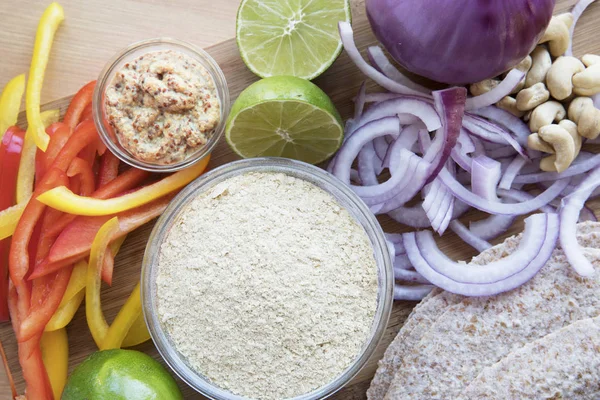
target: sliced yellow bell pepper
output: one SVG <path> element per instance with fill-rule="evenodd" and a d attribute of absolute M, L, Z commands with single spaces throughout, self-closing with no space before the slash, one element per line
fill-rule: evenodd
<path fill-rule="evenodd" d="M 28 79 L 26 93 L 26 111 L 28 124 L 32 130 L 33 138 L 36 144 L 42 151 L 46 151 L 49 141 L 49 137 L 46 133 L 43 124 L 40 113 L 41 94 L 45 72 L 55 34 L 59 26 L 64 19 L 64 10 L 58 3 L 53 2 L 45 10 L 39 22 L 34 45 L 33 54 Z"/>
<path fill-rule="evenodd" d="M 122 346 L 124 340 L 137 318 L 142 314 L 142 310 L 140 290 L 140 284 L 138 282 L 131 294 L 119 312 L 108 330 L 105 338 L 100 349 L 103 350 L 119 348 Z"/>
<path fill-rule="evenodd" d="M 79 293 L 85 289 L 87 276 L 88 264 L 85 260 L 81 260 L 75 264 L 68 284 L 60 304 L 59 307 L 63 307 L 73 298 Z"/>
<path fill-rule="evenodd" d="M 13 235 L 19 220 L 28 202 L 23 202 L 18 204 L 1 211 L 0 212 L 0 240 L 4 239 Z"/>
<path fill-rule="evenodd" d="M 101 272 L 105 253 L 112 236 L 119 228 L 118 218 L 114 217 L 105 223 L 100 229 L 96 235 L 91 247 L 89 262 L 87 273 L 85 293 L 86 305 L 86 317 L 89 329 L 98 348 L 101 348 L 109 328 L 101 308 L 100 292 L 101 284 Z"/>
<path fill-rule="evenodd" d="M 16 189 L 16 203 L 27 202 L 32 195 L 35 175 L 35 159 L 37 146 L 34 141 L 33 133 L 33 129 L 27 129 L 21 154 Z M 60 110 L 55 109 L 53 110 L 48 110 L 41 113 L 41 118 L 43 126 L 46 127 L 58 121 L 60 117 Z"/>
<path fill-rule="evenodd" d="M 108 199 L 100 199 L 89 197 L 78 196 L 64 186 L 57 187 L 46 192 L 37 197 L 39 201 L 51 207 L 64 212 L 77 215 L 93 216 L 110 215 L 138 207 L 144 204 L 148 203 L 185 186 L 201 174 L 205 169 L 209 161 L 209 157 L 207 157 L 196 164 L 183 170 L 177 172 L 155 183 L 128 194 L 121 196 Z"/>
<path fill-rule="evenodd" d="M 143 313 L 140 313 L 133 323 L 122 344 L 122 347 L 130 347 L 138 345 L 147 341 L 151 339 L 149 332 L 146 325 Z"/>
<path fill-rule="evenodd" d="M 44 332 L 41 339 L 41 347 L 43 364 L 45 365 L 55 399 L 60 399 L 67 380 L 68 370 L 68 358 L 69 354 L 68 343 L 68 338 L 65 328 L 49 332 Z"/>
<path fill-rule="evenodd" d="M 70 323 L 81 304 L 85 296 L 85 292 L 86 291 L 82 290 L 74 296 L 69 299 L 65 304 L 61 304 L 55 312 L 50 320 L 46 325 L 45 332 L 53 331 L 64 328 Z"/>
<path fill-rule="evenodd" d="M 23 94 L 25 90 L 25 74 L 20 74 L 8 82 L 0 96 L 0 141 L 8 128 L 8 127 L 16 125 L 17 120 L 21 104 Z"/>

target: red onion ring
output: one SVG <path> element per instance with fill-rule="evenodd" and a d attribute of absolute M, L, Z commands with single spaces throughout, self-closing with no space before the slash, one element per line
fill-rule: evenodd
<path fill-rule="evenodd" d="M 369 60 L 373 66 L 384 74 L 384 75 L 402 85 L 419 92 L 430 95 L 432 91 L 414 82 L 403 74 L 395 67 L 392 64 L 385 55 L 381 47 L 377 46 L 372 46 L 367 49 L 367 55 Z"/>
<path fill-rule="evenodd" d="M 493 89 L 488 92 L 478 96 L 471 97 L 466 100 L 465 109 L 470 110 L 478 109 L 495 104 L 510 93 L 519 83 L 525 75 L 522 71 L 512 69 L 500 83 Z"/>

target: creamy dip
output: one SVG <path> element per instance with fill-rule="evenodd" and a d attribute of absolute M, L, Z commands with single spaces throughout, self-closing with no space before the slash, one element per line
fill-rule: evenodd
<path fill-rule="evenodd" d="M 220 103 L 213 79 L 205 67 L 191 57 L 181 52 L 170 50 L 147 53 L 126 64 L 116 74 L 113 80 L 106 90 L 105 105 L 107 119 L 121 145 L 136 159 L 149 163 L 165 165 L 171 164 L 184 160 L 190 154 L 198 150 L 207 143 L 220 121 Z"/>

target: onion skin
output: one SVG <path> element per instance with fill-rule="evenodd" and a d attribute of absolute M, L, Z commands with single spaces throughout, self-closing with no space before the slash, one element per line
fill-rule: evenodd
<path fill-rule="evenodd" d="M 395 60 L 409 71 L 436 81 L 451 84 L 469 84 L 496 76 L 512 68 L 532 51 L 549 23 L 555 4 L 555 0 L 366 0 L 367 15 L 375 35 Z"/>

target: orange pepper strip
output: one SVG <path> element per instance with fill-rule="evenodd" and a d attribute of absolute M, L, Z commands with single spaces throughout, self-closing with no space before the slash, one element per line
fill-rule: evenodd
<path fill-rule="evenodd" d="M 64 116 L 63 121 L 65 123 L 73 129 L 74 129 L 81 120 L 82 115 L 87 106 L 91 104 L 96 81 L 92 81 L 82 87 L 73 98 Z"/>

